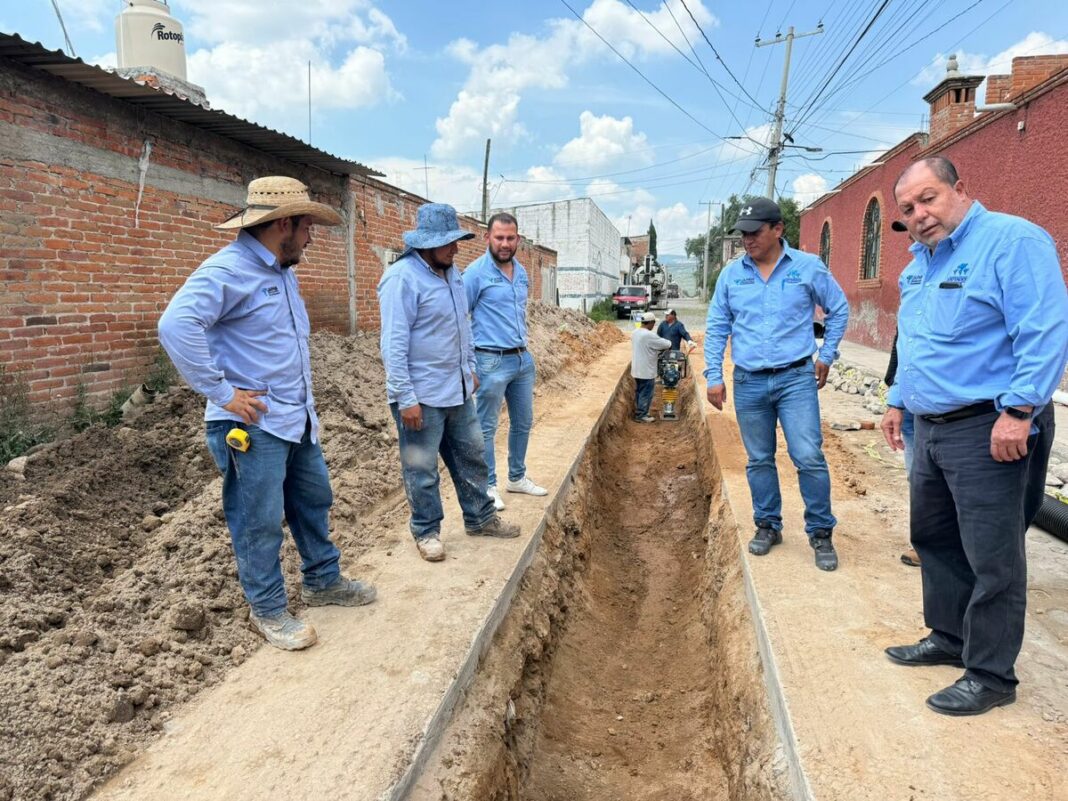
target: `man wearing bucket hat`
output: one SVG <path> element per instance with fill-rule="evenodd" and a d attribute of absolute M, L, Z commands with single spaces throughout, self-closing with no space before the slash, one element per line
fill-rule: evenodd
<path fill-rule="evenodd" d="M 407 251 L 385 271 L 378 285 L 381 320 L 381 351 L 386 373 L 388 402 L 397 427 L 405 491 L 411 511 L 410 528 L 422 559 L 438 562 L 446 558 L 439 531 L 444 517 L 439 487 L 438 454 L 442 458 L 453 480 L 467 535 L 510 538 L 519 536 L 519 527 L 502 522 L 487 491 L 488 471 L 483 450 L 483 439 L 473 399 L 478 383 L 466 293 L 454 260 L 458 250 L 457 242 L 475 237 L 460 228 L 455 211 L 450 205 L 429 203 L 418 207 L 416 229 L 403 234 Z"/>
<path fill-rule="evenodd" d="M 835 571 L 839 561 L 831 539 L 836 520 L 831 511 L 829 471 L 823 452 L 817 391 L 823 387 L 848 323 L 849 306 L 842 290 L 820 258 L 791 248 L 782 237 L 784 228 L 780 207 L 770 199 L 758 198 L 742 207 L 734 229 L 741 232 L 746 255 L 723 268 L 708 310 L 705 350 L 708 401 L 719 410 L 727 402 L 722 367 L 727 338 L 731 338 L 736 416 L 748 458 L 747 477 L 751 491 L 756 531 L 747 548 L 752 555 L 763 556 L 782 541 L 781 497 L 775 460 L 777 423 L 781 423 L 790 457 L 798 471 L 800 489 L 805 507 L 805 527 L 818 569 Z M 818 350 L 812 323 L 816 305 L 826 312 L 824 342 L 813 365 L 812 354 Z"/>
<path fill-rule="evenodd" d="M 312 224 L 338 225 L 342 220 L 332 208 L 311 200 L 306 185 L 288 177 L 264 177 L 249 183 L 246 206 L 216 228 L 239 231 L 236 240 L 203 262 L 172 298 L 159 323 L 160 340 L 181 374 L 195 390 L 206 397 L 207 445 L 223 476 L 223 507 L 237 562 L 239 580 L 251 610 L 250 623 L 272 645 L 287 650 L 303 649 L 317 642 L 315 628 L 289 613 L 279 554 L 283 538 L 281 522 L 285 517 L 302 559 L 302 598 L 310 607 L 329 604 L 356 606 L 373 602 L 377 593 L 370 584 L 342 577 L 339 568 L 340 552 L 330 538 L 328 516 L 333 497 L 319 441 L 319 424 L 314 405 L 308 344 L 310 326 L 293 269 L 312 240 Z M 236 428 L 245 431 L 234 439 L 238 447 L 228 445 L 228 434 Z"/>

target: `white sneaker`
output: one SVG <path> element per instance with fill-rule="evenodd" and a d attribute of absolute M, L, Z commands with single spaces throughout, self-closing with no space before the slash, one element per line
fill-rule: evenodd
<path fill-rule="evenodd" d="M 416 542 L 417 548 L 420 555 L 424 560 L 431 562 L 441 561 L 445 559 L 445 549 L 439 538 L 434 536 L 417 539 Z"/>
<path fill-rule="evenodd" d="M 496 486 L 495 485 L 487 487 L 487 493 L 492 500 L 496 511 L 502 511 L 505 509 L 505 505 Z"/>
<path fill-rule="evenodd" d="M 305 621 L 295 617 L 286 610 L 273 617 L 260 617 L 250 612 L 249 622 L 253 630 L 261 634 L 269 644 L 283 650 L 301 650 L 315 644 L 317 640 L 317 633 L 313 626 Z"/>
<path fill-rule="evenodd" d="M 513 481 L 509 480 L 506 485 L 507 492 L 522 493 L 537 496 L 544 496 L 549 493 L 546 489 L 537 485 L 527 477 L 525 476 L 517 481 Z"/>

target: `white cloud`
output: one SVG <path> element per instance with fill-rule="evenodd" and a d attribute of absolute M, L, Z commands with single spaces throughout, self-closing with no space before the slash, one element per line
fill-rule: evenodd
<path fill-rule="evenodd" d="M 511 144 L 526 137 L 527 133 L 519 118 L 519 107 L 523 91 L 530 89 L 560 89 L 568 86 L 568 68 L 593 58 L 614 57 L 583 23 L 572 18 L 551 21 L 549 34 L 542 37 L 513 33 L 505 44 L 494 44 L 479 50 L 476 44 L 466 39 L 456 40 L 446 51 L 462 63 L 470 66 L 468 77 L 446 116 L 436 121 L 437 138 L 431 146 L 436 158 L 456 158 L 478 149 L 487 137 Z M 638 13 L 620 0 L 594 0 L 582 16 L 625 55 L 643 58 L 672 52 L 670 47 L 652 31 Z M 703 0 L 690 0 L 689 6 L 706 31 L 715 25 L 715 18 L 704 6 Z M 692 39 L 698 35 L 679 0 L 666 0 Z M 663 31 L 675 29 L 663 3 L 651 16 Z"/>
<path fill-rule="evenodd" d="M 656 201 L 653 194 L 643 188 L 623 187 L 610 180 L 604 179 L 596 179 L 588 184 L 585 191 L 586 196 L 593 198 L 600 207 L 632 207 L 640 205 L 652 206 Z"/>
<path fill-rule="evenodd" d="M 554 160 L 559 165 L 581 165 L 580 169 L 591 170 L 604 168 L 624 157 L 634 166 L 653 163 L 653 154 L 647 149 L 648 141 L 644 133 L 634 133 L 633 118 L 627 116 L 620 119 L 607 115 L 599 117 L 587 110 L 580 114 L 580 136 L 569 141 L 559 150 Z"/>
<path fill-rule="evenodd" d="M 816 173 L 806 173 L 796 177 L 792 183 L 793 197 L 801 207 L 807 206 L 827 191 L 828 181 L 822 176 Z"/>
<path fill-rule="evenodd" d="M 1055 39 L 1045 32 L 1031 32 L 1023 39 L 991 57 L 960 51 L 956 53 L 959 71 L 964 75 L 1010 74 L 1012 58 L 1023 56 L 1051 55 L 1068 53 L 1068 39 Z M 915 85 L 933 87 L 945 79 L 948 54 L 939 53 L 911 82 Z"/>
<path fill-rule="evenodd" d="M 95 32 L 102 32 L 117 14 L 120 10 L 112 0 L 59 0 L 59 7 L 68 30 L 72 32 L 78 28 L 85 28 Z"/>
<path fill-rule="evenodd" d="M 184 23 L 186 31 L 198 39 L 215 44 L 241 42 L 262 47 L 270 43 L 290 41 L 295 38 L 317 42 L 327 47 L 347 43 L 402 50 L 406 47 L 406 39 L 396 28 L 391 19 L 368 0 L 303 0 L 293 3 L 282 0 L 262 0 L 258 3 L 247 0 L 173 0 L 172 13 Z"/>
<path fill-rule="evenodd" d="M 316 46 L 309 39 L 274 42 L 260 46 L 236 42 L 222 43 L 211 49 L 196 50 L 188 56 L 188 76 L 190 81 L 204 87 L 212 106 L 244 118 L 269 121 L 281 128 L 296 126 L 302 131 L 307 101 L 307 63 L 312 62 L 312 109 L 358 108 L 397 98 L 386 70 L 385 59 L 380 51 L 361 46 L 349 51 L 343 62 L 336 67 L 326 61 Z"/>
<path fill-rule="evenodd" d="M 773 124 L 770 122 L 747 128 L 743 138 L 725 140 L 717 146 L 715 153 L 715 161 L 720 163 L 735 162 L 751 157 L 761 156 L 766 153 L 771 140 Z"/>
<path fill-rule="evenodd" d="M 613 215 L 611 220 L 623 236 L 627 234 L 628 226 L 631 235 L 645 234 L 651 219 L 657 231 L 658 252 L 679 254 L 683 252 L 685 240 L 700 235 L 705 229 L 706 216 L 704 212 L 691 212 L 681 201 L 669 206 L 657 207 L 653 204 L 640 204 L 625 213 Z"/>

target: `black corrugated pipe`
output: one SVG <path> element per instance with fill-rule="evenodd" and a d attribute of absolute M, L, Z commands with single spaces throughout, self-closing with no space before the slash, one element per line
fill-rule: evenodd
<path fill-rule="evenodd" d="M 1068 505 L 1053 496 L 1046 495 L 1040 508 L 1034 520 L 1034 524 L 1046 530 L 1063 541 L 1068 542 Z"/>

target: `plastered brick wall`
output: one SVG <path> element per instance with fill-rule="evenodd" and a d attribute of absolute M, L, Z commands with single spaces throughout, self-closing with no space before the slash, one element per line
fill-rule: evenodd
<path fill-rule="evenodd" d="M 836 194 L 829 195 L 804 211 L 801 218 L 800 247 L 809 252 L 818 253 L 823 223 L 830 223 L 832 242 L 830 268 L 848 296 L 852 315 L 846 339 L 888 350 L 892 342 L 899 299 L 898 278 L 911 259 L 908 235 L 890 231 L 890 222 L 901 217 L 893 200 L 893 185 L 901 171 L 914 159 L 932 155 L 944 155 L 954 162 L 969 193 L 988 209 L 1019 215 L 1043 227 L 1054 238 L 1064 275 L 1068 280 L 1068 221 L 1062 213 L 1064 188 L 1068 186 L 1068 154 L 1060 144 L 1068 123 L 1068 78 L 1036 96 L 1025 98 L 1018 110 L 982 118 L 967 128 L 929 148 L 917 140 L 897 148 L 882 160 L 885 164 L 862 173 L 846 182 Z M 867 202 L 876 195 L 881 198 L 882 228 L 879 273 L 875 281 L 860 281 L 863 218 Z"/>
<path fill-rule="evenodd" d="M 273 157 L 40 72 L 0 59 L 0 358 L 5 374 L 27 384 L 32 403 L 62 411 L 83 388 L 96 403 L 144 379 L 158 351 L 156 324 L 171 295 L 204 259 L 234 237 L 212 227 L 243 205 L 247 184 L 255 176 L 275 174 L 295 176 L 310 186 L 314 198 L 339 209 L 350 190 L 354 201 L 355 295 L 350 298 L 346 227 L 315 227 L 313 243 L 297 270 L 313 328 L 349 332 L 351 302 L 359 329 L 378 328 L 375 288 L 388 250 L 402 251 L 401 232 L 414 227 L 415 210 L 424 200 L 372 179 L 350 179 Z M 479 236 L 463 244 L 458 264 L 465 265 L 485 249 L 479 222 L 464 218 L 463 226 Z M 555 252 L 525 243 L 518 257 L 528 265 L 555 265 Z M 541 272 L 531 268 L 532 297 L 539 297 Z M 143 183 L 139 165 L 146 153 L 146 141 L 150 146 Z"/>

